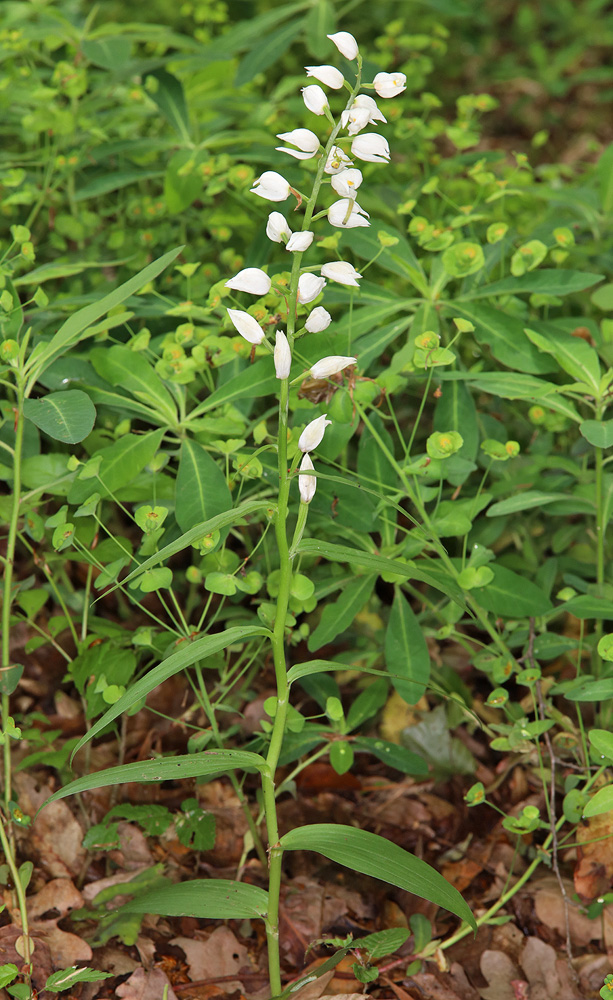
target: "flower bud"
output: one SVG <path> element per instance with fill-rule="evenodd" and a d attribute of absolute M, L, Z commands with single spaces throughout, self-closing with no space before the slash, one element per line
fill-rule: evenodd
<path fill-rule="evenodd" d="M 321 274 L 325 277 L 344 285 L 359 287 L 358 279 L 363 276 L 349 263 L 341 261 L 326 263 L 321 268 Z"/>
<path fill-rule="evenodd" d="M 271 241 L 278 243 L 284 242 L 283 238 L 290 239 L 292 232 L 284 216 L 278 212 L 274 211 L 269 215 L 266 230 L 266 234 Z"/>
<path fill-rule="evenodd" d="M 359 206 L 355 200 L 345 198 L 333 203 L 329 208 L 327 214 L 328 220 L 334 227 L 346 229 L 371 226 L 367 220 L 368 214 Z"/>
<path fill-rule="evenodd" d="M 316 134 L 309 130 L 304 128 L 298 128 L 289 132 L 277 134 L 277 137 L 297 147 L 296 151 L 286 147 L 275 147 L 279 151 L 286 152 L 298 159 L 306 159 L 311 158 L 317 153 L 320 144 L 319 139 Z"/>
<path fill-rule="evenodd" d="M 274 351 L 274 360 L 276 375 L 277 379 L 285 379 L 289 377 L 292 358 L 290 345 L 285 334 L 281 331 L 276 331 L 276 341 Z"/>
<path fill-rule="evenodd" d="M 312 243 L 314 236 L 313 232 L 307 231 L 294 233 L 287 242 L 286 249 L 291 252 L 304 252 Z"/>
<path fill-rule="evenodd" d="M 362 160 L 370 162 L 387 162 L 390 158 L 390 153 L 389 146 L 385 138 L 375 133 L 366 133 L 355 137 L 352 143 L 351 150 L 353 155 Z"/>
<path fill-rule="evenodd" d="M 299 475 L 298 479 L 301 502 L 309 504 L 312 499 L 316 491 L 317 480 L 315 476 L 307 475 Z M 314 471 L 314 467 L 312 462 L 308 453 L 305 453 L 300 466 L 300 472 Z"/>
<path fill-rule="evenodd" d="M 331 185 L 334 191 L 342 198 L 355 199 L 356 193 L 362 182 L 362 174 L 359 169 L 354 168 L 343 170 L 331 177 Z"/>
<path fill-rule="evenodd" d="M 391 74 L 384 72 L 380 72 L 375 77 L 373 83 L 375 89 L 380 98 L 392 98 L 403 92 L 406 88 L 406 76 L 401 73 L 395 73 Z"/>
<path fill-rule="evenodd" d="M 356 39 L 350 32 L 341 31 L 336 33 L 327 35 L 337 48 L 340 53 L 348 59 L 352 60 L 356 58 L 359 51 Z"/>
<path fill-rule="evenodd" d="M 327 420 L 327 413 L 311 421 L 305 428 L 300 436 L 298 444 L 299 449 L 304 452 L 310 452 L 316 449 L 322 441 L 325 431 L 326 426 L 330 425 L 333 421 Z"/>
<path fill-rule="evenodd" d="M 290 185 L 281 175 L 274 171 L 265 171 L 260 177 L 255 180 L 254 185 L 250 190 L 253 193 L 269 201 L 278 202 L 286 200 L 290 193 Z"/>
<path fill-rule="evenodd" d="M 260 296 L 266 295 L 270 291 L 271 285 L 271 279 L 264 271 L 258 268 L 246 268 L 237 273 L 236 275 L 225 283 L 225 287 L 235 290 L 241 291 Z"/>
<path fill-rule="evenodd" d="M 322 332 L 330 325 L 332 317 L 324 307 L 318 306 L 312 310 L 305 323 L 306 330 L 311 333 Z"/>
<path fill-rule="evenodd" d="M 350 365 L 354 365 L 357 361 L 356 357 L 340 356 L 328 356 L 315 363 L 310 370 L 311 376 L 315 379 L 322 379 L 327 378 L 340 372 Z"/>
<path fill-rule="evenodd" d="M 462 437 L 458 432 L 452 431 L 446 432 L 436 432 L 430 435 L 426 442 L 426 448 L 428 456 L 433 459 L 444 459 L 451 456 L 461 449 L 464 442 Z"/>
<path fill-rule="evenodd" d="M 254 318 L 245 311 L 227 308 L 229 318 L 239 334 L 250 343 L 256 345 L 262 343 L 265 336 L 263 331 Z"/>
<path fill-rule="evenodd" d="M 308 110 L 318 115 L 323 115 L 329 106 L 327 97 L 322 88 L 318 85 L 310 85 L 301 89 L 304 102 Z"/>
<path fill-rule="evenodd" d="M 311 302 L 319 295 L 326 283 L 325 279 L 308 272 L 301 275 L 298 282 L 298 303 L 305 304 Z"/>
<path fill-rule="evenodd" d="M 329 154 L 323 171 L 327 174 L 335 174 L 351 165 L 353 161 L 345 154 L 341 148 L 337 146 L 333 146 Z"/>
<path fill-rule="evenodd" d="M 341 89 L 344 83 L 344 78 L 341 72 L 335 67 L 327 65 L 321 66 L 309 66 L 305 67 L 307 77 L 312 77 L 316 79 L 335 90 Z"/>

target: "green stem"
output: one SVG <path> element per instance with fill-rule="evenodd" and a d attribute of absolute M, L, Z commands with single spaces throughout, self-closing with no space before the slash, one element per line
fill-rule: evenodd
<path fill-rule="evenodd" d="M 604 522 L 603 459 L 603 449 L 595 446 L 595 480 L 596 502 L 596 536 L 597 558 L 597 579 L 598 595 L 602 596 L 605 577 L 605 544 L 606 526 Z M 596 620 L 596 640 L 593 659 L 594 676 L 598 678 L 600 674 L 601 658 L 597 651 L 597 647 L 603 633 L 603 620 Z M 597 414 L 597 419 L 601 419 L 601 408 L 599 407 Z"/>
<path fill-rule="evenodd" d="M 11 876 L 20 914 L 22 928 L 23 954 L 24 963 L 27 969 L 26 976 L 28 981 L 32 970 L 29 929 L 28 917 L 25 893 L 6 829 L 3 819 L 0 815 L 0 842 Z"/>

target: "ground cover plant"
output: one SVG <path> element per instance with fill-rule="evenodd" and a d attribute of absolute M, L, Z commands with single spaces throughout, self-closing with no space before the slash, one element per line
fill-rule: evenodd
<path fill-rule="evenodd" d="M 358 44 L 331 3 L 251 9 L 252 18 L 233 25 L 231 4 L 188 4 L 174 25 L 104 20 L 71 4 L 7 4 L 3 42 L 11 90 L 1 177 L 6 224 L 1 291 L 3 546 L 2 674 L 4 946 L 0 983 L 18 999 L 42 990 L 102 996 L 120 961 L 108 957 L 109 941 L 125 946 L 116 995 L 177 995 L 200 977 L 212 989 L 268 996 L 377 991 L 376 995 L 514 996 L 521 987 L 552 996 L 597 995 L 609 970 L 612 788 L 613 606 L 607 542 L 613 495 L 608 450 L 613 444 L 610 285 L 613 149 L 593 140 L 590 161 L 573 170 L 482 142 L 482 116 L 495 118 L 498 100 L 490 91 L 459 96 L 450 114 L 424 84 L 450 33 L 428 10 L 419 37 L 382 9 L 374 45 Z M 292 899 L 308 900 L 313 852 L 345 868 L 364 892 L 387 892 L 374 912 L 344 900 L 334 919 L 308 919 L 303 932 Z M 229 934 L 229 965 L 216 944 L 206 964 L 189 949 Z M 368 13 L 357 4 L 355 35 L 367 38 Z M 311 53 L 305 69 L 292 52 L 298 44 Z M 532 891 L 536 916 L 526 917 L 524 893 Z M 478 928 L 479 958 L 470 960 L 470 941 Z M 153 967 L 152 939 L 167 962 Z M 513 938 L 514 916 L 530 944 Z"/>

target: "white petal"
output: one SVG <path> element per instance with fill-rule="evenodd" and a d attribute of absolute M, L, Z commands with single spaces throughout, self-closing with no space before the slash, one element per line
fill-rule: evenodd
<path fill-rule="evenodd" d="M 356 40 L 353 35 L 348 32 L 343 31 L 326 35 L 335 45 L 340 53 L 350 60 L 356 59 L 359 51 Z"/>
<path fill-rule="evenodd" d="M 320 143 L 318 136 L 310 130 L 305 128 L 299 128 L 288 132 L 277 134 L 278 138 L 295 146 L 299 149 L 305 152 L 313 153 L 318 150 Z"/>
<path fill-rule="evenodd" d="M 321 332 L 326 329 L 331 323 L 332 317 L 324 307 L 318 306 L 312 310 L 305 323 L 305 327 L 307 331 L 312 333 Z"/>
<path fill-rule="evenodd" d="M 326 283 L 325 279 L 308 272 L 300 276 L 298 284 L 298 302 L 302 304 L 306 304 L 314 300 L 319 295 Z"/>
<path fill-rule="evenodd" d="M 255 180 L 254 185 L 251 189 L 251 192 L 267 200 L 274 201 L 283 201 L 290 195 L 290 185 L 281 175 L 274 171 L 265 171 L 260 177 Z"/>
<path fill-rule="evenodd" d="M 266 294 L 270 291 L 271 283 L 270 277 L 262 270 L 258 268 L 246 268 L 237 273 L 234 277 L 225 283 L 225 287 L 235 290 L 242 291 L 261 296 Z"/>
<path fill-rule="evenodd" d="M 383 98 L 392 98 L 403 92 L 406 88 L 406 76 L 401 73 L 395 73 L 391 74 L 383 72 L 379 72 L 375 77 L 373 84 L 378 95 Z"/>
<path fill-rule="evenodd" d="M 329 154 L 323 171 L 328 174 L 335 174 L 351 165 L 352 161 L 343 151 L 339 146 L 333 146 Z"/>
<path fill-rule="evenodd" d="M 305 67 L 306 72 L 308 77 L 312 77 L 318 80 L 325 85 L 337 90 L 343 87 L 344 82 L 344 78 L 341 72 L 335 67 L 327 65 L 321 66 L 309 66 Z"/>
<path fill-rule="evenodd" d="M 276 331 L 276 341 L 274 351 L 274 360 L 276 376 L 279 379 L 285 379 L 289 377 L 292 358 L 290 345 L 285 334 L 281 331 Z"/>
<path fill-rule="evenodd" d="M 330 356 L 324 358 L 317 362 L 311 367 L 310 372 L 311 376 L 316 379 L 321 379 L 329 377 L 340 372 L 349 366 L 354 364 L 358 361 L 355 357 L 339 356 Z"/>
<path fill-rule="evenodd" d="M 326 264 L 321 267 L 321 273 L 324 277 L 342 284 L 359 287 L 359 283 L 357 279 L 363 277 L 352 265 L 346 262 L 338 261 Z"/>
<path fill-rule="evenodd" d="M 312 499 L 316 491 L 317 480 L 316 476 L 306 475 L 299 475 L 298 479 L 301 502 L 309 504 Z M 314 466 L 307 451 L 303 456 L 300 466 L 300 471 L 305 472 L 314 471 Z"/>
<path fill-rule="evenodd" d="M 311 231 L 304 231 L 293 234 L 286 245 L 286 250 L 293 252 L 304 252 L 312 243 L 314 235 Z"/>
<path fill-rule="evenodd" d="M 279 146 L 281 147 L 275 147 L 276 151 L 281 151 L 290 155 L 300 160 L 305 160 L 313 157 L 316 153 L 305 152 L 297 150 L 292 149 L 288 147 Z"/>
<path fill-rule="evenodd" d="M 339 172 L 331 177 L 331 185 L 334 191 L 342 198 L 355 199 L 356 193 L 362 182 L 363 177 L 361 171 L 356 168 L 350 168 Z"/>
<path fill-rule="evenodd" d="M 309 85 L 301 90 L 304 102 L 308 110 L 318 115 L 323 115 L 328 106 L 328 100 L 326 95 L 322 88 L 318 85 Z"/>
<path fill-rule="evenodd" d="M 322 440 L 325 432 L 325 428 L 333 422 L 326 419 L 328 414 L 324 414 L 309 423 L 305 428 L 300 436 L 298 444 L 300 450 L 304 452 L 309 452 L 314 450 L 318 447 Z"/>
<path fill-rule="evenodd" d="M 265 336 L 263 331 L 255 319 L 248 312 L 228 308 L 227 312 L 230 319 L 239 334 L 251 344 L 259 344 L 263 341 Z"/>
<path fill-rule="evenodd" d="M 289 239 L 292 233 L 286 219 L 281 213 L 274 211 L 269 214 L 266 229 L 266 233 L 269 239 L 274 242 L 279 243 L 283 242 L 283 236 Z"/>

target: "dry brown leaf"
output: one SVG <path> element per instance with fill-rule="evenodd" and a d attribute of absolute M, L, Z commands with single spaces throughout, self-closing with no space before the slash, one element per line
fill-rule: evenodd
<path fill-rule="evenodd" d="M 481 957 L 480 966 L 482 974 L 488 982 L 488 987 L 479 990 L 482 1000 L 517 1000 L 517 993 L 511 982 L 521 979 L 519 973 L 513 961 L 503 951 L 485 950 Z"/>
<path fill-rule="evenodd" d="M 241 945 L 231 930 L 224 925 L 214 930 L 210 936 L 203 940 L 195 934 L 193 938 L 181 936 L 171 940 L 171 944 L 179 946 L 185 954 L 193 982 L 216 977 L 229 976 L 238 973 L 240 969 L 251 966 L 247 949 Z M 218 984 L 218 992 L 232 993 L 237 990 L 244 990 L 238 974 L 237 979 Z"/>
<path fill-rule="evenodd" d="M 57 914 L 57 919 L 67 916 L 73 910 L 82 908 L 84 904 L 83 896 L 76 888 L 70 879 L 64 878 L 60 878 L 52 880 L 45 884 L 41 890 L 27 899 L 27 909 L 31 920 L 38 920 L 45 914 Z"/>
<path fill-rule="evenodd" d="M 82 895 L 86 903 L 91 905 L 94 901 L 97 895 L 103 890 L 112 886 L 126 883 L 133 879 L 138 873 L 146 870 L 149 866 L 145 865 L 137 869 L 127 872 L 119 872 L 106 878 L 99 879 L 84 886 Z M 112 909 L 115 904 L 114 900 L 109 900 L 107 904 L 107 909 Z"/>
<path fill-rule="evenodd" d="M 591 900 L 609 890 L 613 879 L 613 812 L 609 812 L 589 818 L 587 822 L 578 826 L 576 834 L 577 841 L 583 845 L 578 848 L 578 860 L 574 875 L 575 890 L 584 900 Z"/>
<path fill-rule="evenodd" d="M 43 988 L 48 976 L 55 972 L 48 945 L 43 941 L 35 939 L 33 957 L 33 985 L 39 990 Z M 22 933 L 21 928 L 15 925 L 8 925 L 0 928 L 0 965 L 11 963 L 20 968 L 23 964 L 23 959 L 14 946 Z"/>
<path fill-rule="evenodd" d="M 556 878 L 547 878 L 533 884 L 535 912 L 539 920 L 546 926 L 555 929 L 565 940 L 566 936 L 565 905 Z M 599 940 L 601 936 L 601 927 L 599 921 L 591 920 L 584 914 L 580 913 L 576 906 L 572 902 L 573 889 L 572 884 L 568 879 L 566 887 L 568 901 L 568 917 L 572 942 L 579 947 L 586 947 L 591 940 Z"/>
<path fill-rule="evenodd" d="M 427 1000 L 462 1000 L 453 987 L 453 983 L 448 976 L 444 975 L 439 976 L 428 972 L 422 972 L 410 977 L 407 981 L 411 986 L 417 988 L 420 996 L 429 998 Z"/>
<path fill-rule="evenodd" d="M 37 856 L 41 867 L 52 877 L 64 878 L 79 875 L 87 854 L 82 846 L 83 830 L 66 803 L 62 800 L 54 802 L 47 806 L 37 815 L 28 831 L 28 850 Z M 39 809 L 51 795 L 54 789 L 51 784 L 40 783 L 31 775 L 21 772 L 15 775 L 15 783 L 19 798 L 20 807 L 25 814 L 33 818 Z"/>
<path fill-rule="evenodd" d="M 322 993 L 325 991 L 334 975 L 334 970 L 329 971 L 320 977 L 307 984 L 292 994 L 292 1000 L 321 1000 Z"/>
<path fill-rule="evenodd" d="M 138 968 L 127 980 L 116 988 L 116 995 L 124 1000 L 161 1000 L 167 986 L 166 1000 L 178 1000 L 177 996 L 173 989 L 167 976 L 161 969 L 146 971 L 142 968 Z"/>
<path fill-rule="evenodd" d="M 153 858 L 145 836 L 138 826 L 125 822 L 119 822 L 118 829 L 119 847 L 108 854 L 113 863 L 123 870 L 131 872 L 153 865 Z"/>
<path fill-rule="evenodd" d="M 92 960 L 93 955 L 92 950 L 87 942 L 75 934 L 65 931 L 58 927 L 56 920 L 32 921 L 30 929 L 35 941 L 44 941 L 48 948 L 56 970 L 69 967 L 83 961 L 88 962 Z"/>
<path fill-rule="evenodd" d="M 533 936 L 527 939 L 520 961 L 529 984 L 529 992 L 530 1000 L 575 1000 L 577 992 L 570 987 L 566 976 L 560 974 L 559 965 L 566 966 L 564 961 L 560 962 L 553 947 Z"/>

